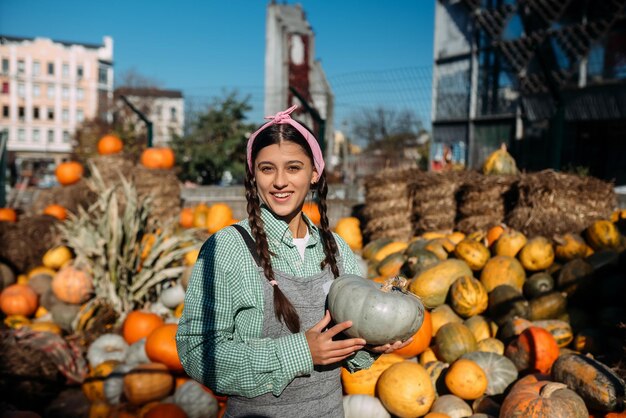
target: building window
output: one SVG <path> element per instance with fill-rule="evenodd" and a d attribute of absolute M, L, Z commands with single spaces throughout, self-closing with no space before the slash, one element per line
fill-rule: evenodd
<path fill-rule="evenodd" d="M 18 142 L 25 142 L 26 136 L 26 134 L 25 129 L 18 129 L 18 136 L 17 138 Z"/>
<path fill-rule="evenodd" d="M 40 85 L 38 84 L 33 84 L 33 97 L 40 97 L 41 92 L 40 91 Z"/>
<path fill-rule="evenodd" d="M 54 75 L 54 62 L 48 62 L 47 69 L 48 67 L 48 75 Z"/>
<path fill-rule="evenodd" d="M 53 143 L 54 141 L 54 130 L 50 129 L 47 132 L 47 137 L 48 143 Z"/>
<path fill-rule="evenodd" d="M 62 98 L 65 100 L 69 99 L 69 87 L 65 86 L 63 86 L 62 89 Z"/>
<path fill-rule="evenodd" d="M 63 109 L 62 112 L 62 119 L 64 122 L 68 122 L 69 120 L 69 110 L 67 109 Z"/>
<path fill-rule="evenodd" d="M 69 64 L 64 63 L 62 66 L 62 74 L 63 78 L 69 78 L 70 73 L 70 69 Z"/>
<path fill-rule="evenodd" d="M 9 60 L 5 58 L 3 58 L 2 61 L 2 73 L 7 74 L 9 71 Z"/>
<path fill-rule="evenodd" d="M 63 143 L 69 143 L 70 141 L 70 133 L 67 131 L 63 131 Z"/>
<path fill-rule="evenodd" d="M 33 61 L 33 75 L 35 76 L 39 76 L 41 71 L 40 61 Z"/>
<path fill-rule="evenodd" d="M 107 68 L 105 67 L 99 67 L 98 78 L 99 83 L 103 84 L 107 84 L 108 82 L 108 75 Z"/>
<path fill-rule="evenodd" d="M 48 84 L 47 89 L 47 96 L 49 99 L 53 99 L 55 95 L 55 86 L 52 84 Z"/>
<path fill-rule="evenodd" d="M 2 82 L 2 93 L 5 94 L 9 94 L 9 82 Z"/>
<path fill-rule="evenodd" d="M 77 77 L 79 80 L 83 78 L 84 72 L 83 67 L 82 65 L 78 65 L 77 68 Z"/>
<path fill-rule="evenodd" d="M 17 91 L 18 93 L 18 97 L 23 98 L 25 98 L 25 85 L 22 83 L 18 83 L 18 87 Z"/>
<path fill-rule="evenodd" d="M 77 109 L 77 111 L 76 118 L 78 123 L 79 123 L 83 122 L 84 118 L 84 113 L 82 109 Z"/>
<path fill-rule="evenodd" d="M 25 70 L 25 64 L 24 60 L 18 60 L 18 64 L 17 69 L 18 74 L 24 74 Z"/>
<path fill-rule="evenodd" d="M 4 105 L 6 106 L 3 106 L 2 114 L 4 118 L 8 118 L 10 116 L 9 107 L 9 106 Z"/>
<path fill-rule="evenodd" d="M 39 119 L 40 117 L 40 112 L 39 107 L 33 107 L 33 119 Z"/>
<path fill-rule="evenodd" d="M 21 107 L 18 107 L 18 117 L 20 120 L 24 120 L 25 116 L 25 108 L 23 106 L 19 106 Z"/>
<path fill-rule="evenodd" d="M 77 100 L 81 101 L 84 100 L 84 89 L 82 88 L 77 88 L 76 92 L 77 96 Z"/>
<path fill-rule="evenodd" d="M 52 109 L 48 109 L 48 120 L 54 120 L 54 110 Z"/>
<path fill-rule="evenodd" d="M 177 109 L 175 107 L 171 107 L 170 110 L 170 120 L 172 121 L 176 121 L 177 119 Z"/>
<path fill-rule="evenodd" d="M 34 142 L 39 142 L 40 140 L 40 130 L 38 129 L 33 129 L 32 136 L 33 143 Z"/>

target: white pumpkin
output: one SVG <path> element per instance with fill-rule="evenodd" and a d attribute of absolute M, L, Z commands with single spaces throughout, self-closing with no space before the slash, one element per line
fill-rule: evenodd
<path fill-rule="evenodd" d="M 133 369 L 134 365 L 123 364 L 119 364 L 108 376 L 104 381 L 103 388 L 104 386 L 104 393 L 106 401 L 109 405 L 119 405 L 123 394 L 124 384 L 124 376 Z"/>
<path fill-rule="evenodd" d="M 87 359 L 92 369 L 105 361 L 112 360 L 116 360 L 120 362 L 124 361 L 128 352 L 129 346 L 121 335 L 115 334 L 103 334 L 92 343 L 88 349 L 87 354 Z"/>
<path fill-rule="evenodd" d="M 184 301 L 185 294 L 185 290 L 181 284 L 177 284 L 162 291 L 160 296 L 160 300 L 163 305 L 171 309 L 175 308 Z"/>
<path fill-rule="evenodd" d="M 146 339 L 145 337 L 132 344 L 129 348 L 126 356 L 125 363 L 131 365 L 135 365 L 147 363 L 151 362 L 146 353 L 145 348 Z"/>
<path fill-rule="evenodd" d="M 172 315 L 172 310 L 164 305 L 161 301 L 157 301 L 148 307 L 148 311 L 156 314 L 162 317 L 167 317 Z"/>
<path fill-rule="evenodd" d="M 370 395 L 358 394 L 356 395 L 347 395 L 343 397 L 344 418 L 390 418 L 390 415 L 378 398 Z"/>
<path fill-rule="evenodd" d="M 468 417 L 473 414 L 472 408 L 462 399 L 454 395 L 446 394 L 436 399 L 432 406 L 430 411 L 446 414 L 451 418 L 459 418 Z"/>
<path fill-rule="evenodd" d="M 173 396 L 173 402 L 184 410 L 189 418 L 213 418 L 217 416 L 219 410 L 219 406 L 216 398 L 206 391 L 195 381 L 189 380 L 177 388 Z"/>

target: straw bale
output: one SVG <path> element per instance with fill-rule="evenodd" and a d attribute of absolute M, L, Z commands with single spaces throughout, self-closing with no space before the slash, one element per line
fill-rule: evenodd
<path fill-rule="evenodd" d="M 369 219 L 364 229 L 369 232 L 380 230 L 390 229 L 405 226 L 411 227 L 411 221 L 406 214 L 397 214 L 384 217 Z"/>
<path fill-rule="evenodd" d="M 139 195 L 142 196 L 152 195 L 152 208 L 150 216 L 151 222 L 156 221 L 160 223 L 164 223 L 170 221 L 179 215 L 181 205 L 180 190 L 180 183 L 173 170 L 153 170 L 138 166 L 133 169 L 133 179 Z"/>
<path fill-rule="evenodd" d="M 364 207 L 363 214 L 366 218 L 370 219 L 387 216 L 392 213 L 410 213 L 410 203 L 408 199 L 390 199 L 392 200 L 377 202 L 373 202 Z"/>
<path fill-rule="evenodd" d="M 86 180 L 82 179 L 75 184 L 64 186 L 59 186 L 48 189 L 44 189 L 40 191 L 28 211 L 29 214 L 34 215 L 42 213 L 47 206 L 53 204 L 57 204 L 62 206 L 68 211 L 76 213 L 79 206 L 87 208 L 96 201 L 97 197 L 95 193 L 88 186 Z"/>
<path fill-rule="evenodd" d="M 10 264 L 19 272 L 25 272 L 34 267 L 41 265 L 41 260 L 45 252 L 52 247 L 60 243 L 60 237 L 57 230 L 54 226 L 59 222 L 56 218 L 48 215 L 23 216 L 17 223 L 4 222 L 0 222 L 0 242 L 4 243 L 0 247 L 0 258 Z"/>
<path fill-rule="evenodd" d="M 108 155 L 99 155 L 89 160 L 98 170 L 105 184 L 109 187 L 114 184 L 117 184 L 120 180 L 120 174 L 127 179 L 131 178 L 134 169 L 134 165 L 131 159 L 121 153 Z"/>
<path fill-rule="evenodd" d="M 382 238 L 388 238 L 396 240 L 407 241 L 413 236 L 412 229 L 411 225 L 406 225 L 401 227 L 380 230 L 371 232 L 368 236 L 370 241 L 371 240 Z"/>
<path fill-rule="evenodd" d="M 492 227 L 501 223 L 502 218 L 499 219 L 490 215 L 475 215 L 466 217 L 459 221 L 456 225 L 456 230 L 460 231 L 467 234 L 473 232 L 482 230 L 486 230 Z"/>

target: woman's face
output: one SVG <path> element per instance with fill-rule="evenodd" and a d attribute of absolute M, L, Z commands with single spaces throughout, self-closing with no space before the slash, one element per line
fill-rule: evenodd
<path fill-rule="evenodd" d="M 278 217 L 285 218 L 289 222 L 300 212 L 311 185 L 318 177 L 311 160 L 299 144 L 288 141 L 284 141 L 279 144 L 272 144 L 261 149 L 257 155 L 254 164 L 254 170 L 258 193 L 261 199 Z"/>

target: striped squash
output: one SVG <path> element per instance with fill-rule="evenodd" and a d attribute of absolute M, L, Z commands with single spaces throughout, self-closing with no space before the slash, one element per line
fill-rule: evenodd
<path fill-rule="evenodd" d="M 457 279 L 452 285 L 450 291 L 451 305 L 456 313 L 465 318 L 480 314 L 486 310 L 488 305 L 488 296 L 485 288 L 481 282 L 470 276 L 464 276 Z"/>

